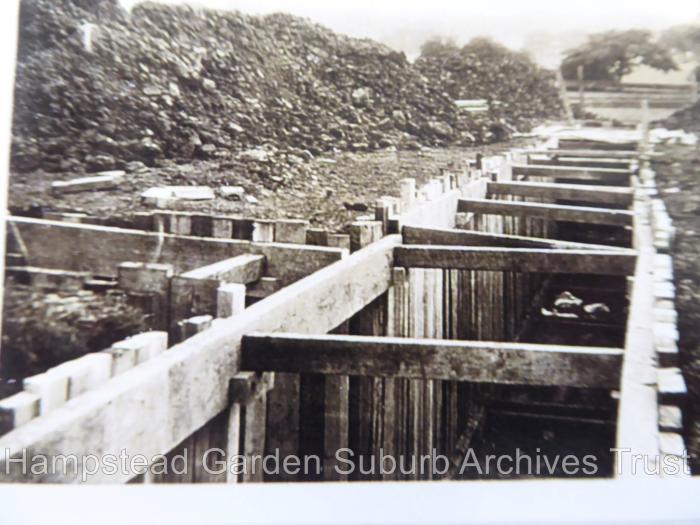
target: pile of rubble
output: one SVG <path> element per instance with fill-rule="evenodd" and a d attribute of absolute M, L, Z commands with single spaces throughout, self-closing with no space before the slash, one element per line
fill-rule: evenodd
<path fill-rule="evenodd" d="M 4 378 L 21 378 L 40 373 L 67 360 L 107 348 L 115 342 L 145 330 L 147 323 L 144 312 L 129 304 L 122 292 L 97 293 L 89 291 L 46 293 L 42 290 L 7 280 L 4 292 L 4 300 L 2 334 L 2 369 Z"/>
<path fill-rule="evenodd" d="M 669 129 L 680 129 L 689 132 L 700 132 L 700 102 L 696 102 L 696 103 L 688 107 L 678 110 L 666 119 L 655 123 Z"/>
<path fill-rule="evenodd" d="M 543 88 L 547 97 L 549 86 L 535 74 L 524 86 L 522 74 L 505 84 L 503 79 L 521 68 L 520 62 L 492 64 L 487 56 L 476 67 L 479 72 L 470 85 L 493 94 L 503 103 L 484 117 L 460 119 L 452 96 L 427 68 L 417 68 L 403 55 L 375 42 L 345 37 L 306 20 L 282 14 L 259 17 L 232 12 L 143 4 L 126 14 L 115 0 L 22 0 L 19 62 L 17 67 L 12 157 L 13 172 L 42 170 L 50 172 L 92 173 L 118 169 L 133 173 L 171 158 L 184 164 L 195 159 L 220 161 L 223 169 L 244 162 L 250 175 L 282 182 L 287 170 L 327 151 L 366 151 L 389 148 L 410 149 L 451 144 L 469 145 L 495 140 L 491 127 L 505 124 L 520 128 L 534 116 L 549 116 L 531 90 Z M 505 92 L 515 88 L 514 97 Z"/>
<path fill-rule="evenodd" d="M 488 108 L 488 112 L 472 114 L 479 118 L 473 119 L 469 126 L 476 140 L 480 142 L 490 142 L 504 139 L 514 131 L 528 131 L 544 119 L 561 117 L 563 109 L 556 83 L 555 74 L 538 66 L 524 53 L 514 52 L 485 38 L 477 38 L 460 48 L 450 43 L 425 46 L 423 52 L 416 62 L 416 67 L 425 75 L 433 78 L 450 97 L 456 100 L 473 101 L 484 101 Z"/>
<path fill-rule="evenodd" d="M 291 162 L 300 162 L 325 150 L 365 151 L 393 146 L 441 145 L 455 138 L 453 102 L 413 68 L 404 55 L 374 42 L 348 38 L 301 19 L 283 15 L 255 17 L 233 12 L 204 11 L 147 4 L 136 7 L 130 14 L 122 13 L 112 1 L 95 2 L 88 11 L 67 0 L 57 4 L 44 0 L 22 0 L 22 17 L 26 25 L 22 40 L 43 32 L 46 36 L 33 45 L 22 43 L 18 66 L 12 161 L 14 171 L 78 171 L 82 168 L 89 172 L 153 165 L 161 158 L 189 159 L 225 159 L 237 156 L 263 166 L 276 161 L 275 157 L 293 155 Z"/>

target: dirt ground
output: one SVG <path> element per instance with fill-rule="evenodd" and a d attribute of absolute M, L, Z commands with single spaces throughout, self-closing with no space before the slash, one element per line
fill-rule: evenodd
<path fill-rule="evenodd" d="M 678 146 L 665 146 L 656 148 L 665 154 L 654 162 L 659 190 L 673 221 L 676 231 L 676 238 L 672 249 L 673 253 L 676 291 L 676 306 L 679 316 L 680 348 L 683 372 L 689 389 L 688 409 L 684 410 L 687 445 L 692 458 L 695 473 L 700 472 L 700 331 L 698 327 L 700 323 L 700 147 Z"/>
<path fill-rule="evenodd" d="M 181 202 L 176 209 L 201 212 L 230 214 L 248 218 L 290 218 L 309 219 L 314 226 L 339 231 L 358 216 L 372 210 L 375 200 L 382 195 L 399 196 L 399 182 L 402 178 L 415 177 L 419 185 L 433 177 L 449 171 L 456 172 L 463 170 L 467 159 L 474 159 L 479 152 L 486 155 L 504 151 L 524 143 L 526 139 L 475 148 L 424 149 L 420 151 L 382 151 L 370 153 L 343 153 L 332 156 L 317 157 L 297 166 L 283 181 L 272 181 L 260 178 L 251 165 L 228 167 L 218 162 L 204 161 L 183 165 L 171 163 L 127 175 L 127 182 L 115 190 L 69 194 L 58 197 L 52 196 L 49 190 L 53 181 L 75 178 L 71 173 L 58 174 L 39 172 L 28 174 L 11 174 L 9 204 L 14 213 L 34 207 L 62 212 L 84 212 L 92 215 L 109 216 L 137 210 L 148 210 L 142 204 L 139 195 L 149 187 L 169 185 L 208 185 L 215 189 L 221 186 L 241 186 L 256 199 L 256 203 L 233 201 L 218 197 L 214 200 Z"/>

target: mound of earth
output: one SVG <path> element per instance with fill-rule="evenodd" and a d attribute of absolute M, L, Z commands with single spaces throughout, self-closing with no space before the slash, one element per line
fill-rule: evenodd
<path fill-rule="evenodd" d="M 113 169 L 136 171 L 144 165 L 157 166 L 164 158 L 187 164 L 194 159 L 222 161 L 240 159 L 251 165 L 251 175 L 281 177 L 287 167 L 325 152 L 350 151 L 358 152 L 389 148 L 418 149 L 422 146 L 469 145 L 498 140 L 493 126 L 524 130 L 539 117 L 552 116 L 557 99 L 548 77 L 518 54 L 499 48 L 494 62 L 492 49 L 474 48 L 469 56 L 474 77 L 458 94 L 447 88 L 429 67 L 412 65 L 404 55 L 376 42 L 340 35 L 304 19 L 286 15 L 249 16 L 236 12 L 143 4 L 126 13 L 115 0 L 22 0 L 13 128 L 12 172 L 95 172 Z M 467 91 L 471 97 L 493 96 L 498 102 L 487 115 L 459 117 L 453 99 Z"/>

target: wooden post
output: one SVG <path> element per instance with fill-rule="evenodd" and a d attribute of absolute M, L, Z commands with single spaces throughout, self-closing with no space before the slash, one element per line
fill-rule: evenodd
<path fill-rule="evenodd" d="M 274 374 L 264 373 L 240 372 L 231 380 L 230 389 L 230 397 L 232 404 L 230 411 L 227 450 L 227 457 L 231 458 L 238 455 L 245 456 L 245 462 L 244 471 L 240 474 L 228 472 L 227 481 L 232 483 L 241 482 L 261 482 L 264 478 L 263 465 L 261 461 L 256 461 L 255 456 L 263 456 L 265 452 L 266 428 L 267 392 L 273 388 L 275 380 Z"/>
<path fill-rule="evenodd" d="M 388 229 L 390 209 L 386 204 L 383 199 L 378 199 L 375 203 L 375 220 L 381 223 L 381 226 L 383 235 L 388 234 Z"/>
<path fill-rule="evenodd" d="M 28 422 L 39 415 L 40 407 L 40 396 L 34 393 L 23 391 L 0 400 L 0 435 L 10 431 Z"/>
<path fill-rule="evenodd" d="M 245 308 L 246 292 L 246 285 L 237 283 L 228 283 L 220 286 L 217 290 L 217 318 L 227 318 L 242 313 Z"/>
<path fill-rule="evenodd" d="M 211 236 L 215 238 L 223 238 L 228 239 L 233 238 L 233 223 L 230 218 L 222 217 L 212 217 Z"/>
<path fill-rule="evenodd" d="M 285 219 L 283 220 L 277 220 L 275 224 L 275 231 L 274 236 L 275 242 L 283 243 L 302 244 L 306 244 L 306 233 L 309 228 L 309 221 L 305 220 Z"/>
<path fill-rule="evenodd" d="M 585 109 L 584 90 L 584 65 L 577 65 L 577 76 L 578 86 L 579 102 L 580 114 L 583 115 Z"/>
<path fill-rule="evenodd" d="M 405 178 L 400 181 L 400 207 L 402 214 L 409 210 L 413 206 L 415 201 L 416 187 L 416 182 L 415 178 Z"/>
<path fill-rule="evenodd" d="M 273 221 L 263 220 L 255 220 L 253 224 L 251 239 L 254 242 L 273 242 L 275 238 L 275 224 Z"/>
<path fill-rule="evenodd" d="M 324 390 L 323 455 L 323 480 L 342 481 L 347 480 L 347 476 L 340 471 L 336 456 L 339 450 L 349 446 L 348 438 L 349 434 L 349 376 L 345 375 L 325 375 Z M 349 326 L 347 322 L 335 329 L 332 333 L 343 334 L 348 334 Z"/>
<path fill-rule="evenodd" d="M 349 250 L 351 249 L 350 236 L 347 234 L 328 234 L 327 239 L 327 246 L 332 247 L 341 248 Z"/>
<path fill-rule="evenodd" d="M 356 221 L 351 224 L 349 228 L 351 251 L 356 251 L 378 240 L 382 237 L 382 223 L 379 221 Z"/>
<path fill-rule="evenodd" d="M 173 266 L 169 264 L 163 264 L 132 262 L 124 262 L 118 266 L 118 278 L 119 286 L 131 297 L 144 305 L 151 316 L 150 327 L 156 330 L 166 330 L 168 326 L 169 302 L 171 279 L 173 275 Z"/>

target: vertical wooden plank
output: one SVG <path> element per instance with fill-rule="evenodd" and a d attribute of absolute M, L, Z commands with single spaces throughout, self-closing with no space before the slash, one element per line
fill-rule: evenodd
<path fill-rule="evenodd" d="M 300 379 L 300 416 L 299 439 L 299 449 L 301 457 L 309 457 L 314 456 L 324 458 L 324 444 L 325 378 L 320 374 L 301 374 Z M 309 465 L 313 468 L 300 474 L 299 479 L 305 481 L 317 481 L 322 479 L 322 472 L 316 472 L 315 465 Z"/>
<path fill-rule="evenodd" d="M 246 457 L 247 469 L 243 476 L 241 481 L 246 482 L 262 482 L 264 478 L 264 474 L 262 468 L 262 462 L 256 461 L 255 457 L 260 457 L 265 454 L 266 428 L 267 395 L 263 392 L 251 400 L 242 407 L 242 412 L 241 417 L 243 421 L 243 450 Z"/>
<path fill-rule="evenodd" d="M 348 376 L 325 376 L 324 397 L 325 402 L 324 413 L 324 439 L 323 467 L 325 480 L 344 481 L 347 477 L 339 467 L 336 456 L 339 450 L 348 448 L 348 413 L 349 391 L 350 385 Z"/>
<path fill-rule="evenodd" d="M 221 483 L 226 482 L 228 466 L 228 462 L 224 467 L 216 462 L 225 461 L 229 457 L 212 451 L 217 448 L 226 452 L 227 438 L 227 427 L 229 412 L 229 408 L 220 413 L 206 425 L 207 431 L 205 440 L 203 434 L 196 437 L 195 449 L 199 459 L 201 466 L 195 473 L 195 483 Z M 206 463 L 208 470 L 203 467 Z"/>
<path fill-rule="evenodd" d="M 382 425 L 382 416 L 383 380 L 379 378 L 363 377 L 352 377 L 350 381 L 350 446 L 357 454 L 370 455 L 378 452 L 381 445 Z M 384 335 L 384 331 L 387 303 L 387 295 L 383 294 L 350 319 L 350 333 L 357 335 Z"/>
<path fill-rule="evenodd" d="M 278 449 L 280 457 L 299 455 L 300 394 L 301 383 L 299 374 L 277 373 L 275 379 L 275 387 L 267 394 L 267 425 L 268 431 L 267 435 L 266 454 L 274 454 Z M 286 472 L 282 472 L 270 479 L 278 481 L 295 481 L 298 476 Z"/>
<path fill-rule="evenodd" d="M 240 456 L 242 452 L 242 447 L 241 436 L 243 419 L 242 418 L 242 406 L 238 403 L 232 403 L 230 407 L 227 411 L 226 424 L 225 446 L 226 458 L 228 459 Z M 239 482 L 239 476 L 234 473 L 230 467 L 226 473 L 226 483 L 235 483 Z"/>
<path fill-rule="evenodd" d="M 331 481 L 347 481 L 347 475 L 342 472 L 341 466 L 336 459 L 339 450 L 349 448 L 349 398 L 350 380 L 349 376 L 325 376 L 323 397 L 324 401 L 323 442 L 323 479 Z M 331 332 L 338 334 L 349 334 L 349 323 L 345 322 Z"/>
<path fill-rule="evenodd" d="M 396 458 L 406 453 L 402 448 L 403 415 L 402 396 L 403 387 L 405 383 L 405 379 L 385 378 L 384 383 L 384 398 L 383 437 L 382 446 L 384 453 Z M 394 268 L 392 275 L 392 285 L 388 292 L 387 299 L 387 312 L 386 335 L 400 337 L 405 336 L 406 298 L 407 276 L 405 268 Z M 395 473 L 385 475 L 383 479 L 399 479 L 398 469 Z"/>
<path fill-rule="evenodd" d="M 167 330 L 169 321 L 169 310 L 170 290 L 173 273 L 173 266 L 169 264 L 156 264 L 136 262 L 124 262 L 118 266 L 118 277 L 119 287 L 127 292 L 127 296 L 147 296 L 149 300 L 140 304 L 148 304 L 149 328 L 156 330 Z"/>

